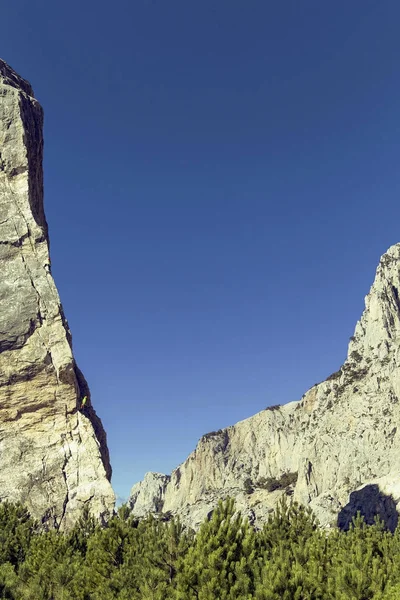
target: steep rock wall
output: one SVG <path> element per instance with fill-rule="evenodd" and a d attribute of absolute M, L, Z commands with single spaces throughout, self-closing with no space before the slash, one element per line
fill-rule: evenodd
<path fill-rule="evenodd" d="M 149 511 L 150 498 L 155 497 L 151 510 L 176 513 L 189 525 L 197 527 L 215 506 L 219 498 L 229 496 L 236 497 L 237 506 L 255 522 L 262 523 L 283 493 L 313 508 L 322 525 L 347 524 L 358 508 L 371 516 L 378 505 L 399 504 L 400 496 L 400 243 L 389 249 L 381 258 L 373 285 L 365 301 L 365 309 L 349 345 L 347 358 L 340 370 L 325 381 L 312 387 L 300 400 L 271 410 L 267 409 L 231 427 L 203 436 L 192 454 L 173 472 L 161 496 L 147 485 L 136 484 L 130 503 L 134 515 Z M 282 476 L 294 472 L 291 483 L 269 492 L 265 483 L 272 480 L 283 481 Z M 389 515 L 388 519 L 396 520 L 397 516 Z"/>
<path fill-rule="evenodd" d="M 42 164 L 43 144 L 42 130 L 43 114 L 30 85 L 16 74 L 4 61 L 0 60 L 0 465 L 0 500 L 23 501 L 33 515 L 49 525 L 64 528 L 73 523 L 85 504 L 89 503 L 92 513 L 101 518 L 107 518 L 114 506 L 114 495 L 110 483 L 111 471 L 104 429 L 92 406 L 86 381 L 76 365 L 72 353 L 71 336 L 50 269 L 48 229 L 44 213 Z M 77 410 L 81 400 L 86 394 L 90 398 L 83 413 Z"/>

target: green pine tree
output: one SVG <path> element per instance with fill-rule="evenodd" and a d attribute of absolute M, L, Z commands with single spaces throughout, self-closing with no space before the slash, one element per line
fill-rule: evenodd
<path fill-rule="evenodd" d="M 243 520 L 240 514 L 235 514 L 235 505 L 233 499 L 229 499 L 224 502 L 220 501 L 210 520 L 203 523 L 192 545 L 189 549 L 181 564 L 177 579 L 177 588 L 176 599 L 181 600 L 233 600 L 237 599 L 244 600 L 252 598 L 251 562 L 254 558 L 255 536 L 247 520 Z"/>
<path fill-rule="evenodd" d="M 19 504 L 14 504 L 7 502 L 0 502 L 0 563 L 10 562 L 15 568 L 24 561 L 29 547 L 32 536 L 37 528 L 37 524 L 30 516 L 26 508 Z"/>

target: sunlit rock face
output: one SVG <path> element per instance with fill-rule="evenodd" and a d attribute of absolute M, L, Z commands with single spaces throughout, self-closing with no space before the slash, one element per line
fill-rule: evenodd
<path fill-rule="evenodd" d="M 140 517 L 144 517 L 151 512 L 161 512 L 164 504 L 164 499 L 165 491 L 170 480 L 170 476 L 158 473 L 148 472 L 142 481 L 134 485 L 131 491 L 129 502 L 131 507 L 135 507 L 135 516 Z M 140 502 L 136 501 L 140 498 Z"/>
<path fill-rule="evenodd" d="M 356 510 L 362 510 L 370 518 L 375 509 L 389 523 L 396 522 L 397 516 L 387 515 L 389 506 L 399 508 L 400 488 L 400 243 L 390 248 L 381 258 L 373 285 L 365 301 L 365 309 L 350 341 L 347 358 L 340 370 L 321 383 L 314 386 L 298 401 L 270 410 L 265 410 L 235 425 L 202 437 L 193 453 L 173 472 L 160 500 L 151 508 L 178 514 L 188 524 L 195 527 L 211 512 L 220 497 L 235 496 L 239 509 L 257 524 L 263 522 L 283 493 L 312 508 L 323 526 L 347 524 Z M 148 489 L 145 496 L 140 493 L 131 498 L 132 512 L 139 515 L 151 494 Z"/>
<path fill-rule="evenodd" d="M 51 272 L 48 231 L 43 205 L 42 138 L 43 113 L 28 82 L 19 77 L 4 61 L 0 60 L 0 467 L 0 500 L 23 501 L 33 515 L 49 526 L 68 528 L 80 514 L 84 505 L 88 503 L 93 514 L 104 519 L 113 511 L 114 495 L 110 483 L 111 471 L 104 429 L 91 404 L 88 387 L 73 358 L 70 333 Z M 78 411 L 83 396 L 89 397 L 85 409 Z"/>

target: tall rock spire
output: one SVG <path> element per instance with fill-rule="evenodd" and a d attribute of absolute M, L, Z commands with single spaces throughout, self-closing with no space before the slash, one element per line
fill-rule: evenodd
<path fill-rule="evenodd" d="M 374 282 L 365 300 L 365 310 L 356 326 L 354 335 L 350 340 L 348 356 L 350 359 L 354 351 L 366 358 L 373 359 L 381 359 L 387 356 L 389 352 L 398 342 L 400 338 L 400 244 L 395 244 L 382 256 L 378 265 Z"/>
<path fill-rule="evenodd" d="M 110 485 L 111 470 L 104 429 L 91 404 L 88 386 L 73 357 L 70 332 L 50 269 L 48 229 L 43 206 L 42 137 L 43 113 L 29 83 L 17 75 L 4 61 L 0 60 L 0 500 L 23 501 L 34 516 L 51 526 L 67 528 L 76 520 L 85 504 L 89 504 L 92 514 L 105 519 L 114 507 L 114 493 Z M 78 410 L 83 396 L 89 397 L 84 410 Z"/>

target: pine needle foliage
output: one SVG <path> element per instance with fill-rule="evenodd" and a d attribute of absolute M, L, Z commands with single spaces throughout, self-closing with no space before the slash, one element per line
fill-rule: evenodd
<path fill-rule="evenodd" d="M 310 510 L 284 497 L 261 529 L 257 530 L 238 512 L 232 499 L 221 501 L 196 534 L 183 526 L 178 519 L 165 520 L 151 516 L 140 521 L 129 516 L 126 509 L 113 517 L 105 527 L 100 527 L 86 509 L 73 529 L 67 535 L 57 531 L 41 532 L 35 522 L 21 505 L 0 503 L 0 598 L 11 600 L 325 600 L 400 600 L 400 528 L 391 534 L 378 520 L 372 525 L 367 525 L 359 514 L 345 533 L 337 529 L 327 532 L 321 528 Z"/>

